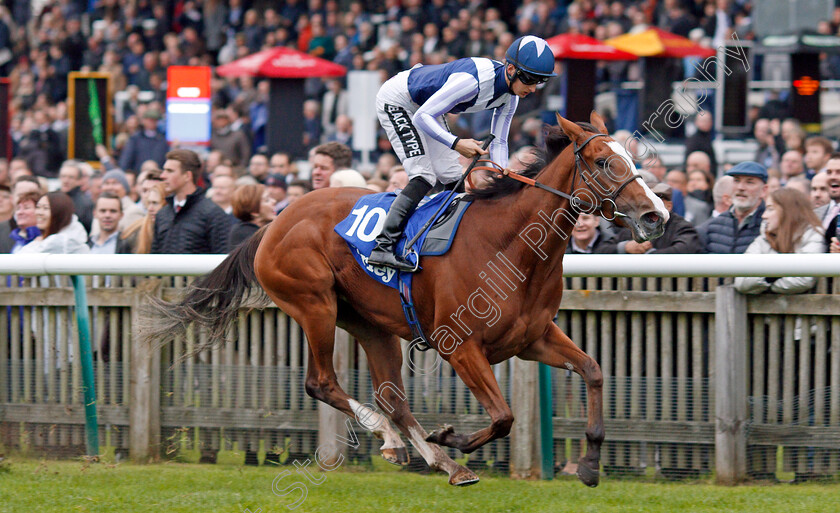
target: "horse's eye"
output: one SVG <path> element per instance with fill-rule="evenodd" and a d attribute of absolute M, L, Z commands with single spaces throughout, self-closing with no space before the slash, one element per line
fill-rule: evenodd
<path fill-rule="evenodd" d="M 604 168 L 606 164 L 606 159 L 602 158 L 600 158 L 595 160 L 595 164 L 600 168 Z"/>

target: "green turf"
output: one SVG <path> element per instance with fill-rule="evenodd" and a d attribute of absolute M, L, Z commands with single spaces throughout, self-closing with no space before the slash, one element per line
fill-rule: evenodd
<path fill-rule="evenodd" d="M 308 496 L 295 511 L 335 513 L 446 511 L 451 513 L 534 512 L 604 513 L 615 512 L 672 513 L 676 512 L 837 513 L 840 509 L 840 484 L 824 484 L 721 487 L 708 484 L 645 483 L 605 479 L 598 488 L 590 489 L 570 478 L 548 481 L 515 481 L 504 478 L 483 477 L 479 484 L 466 488 L 450 488 L 444 475 L 420 475 L 404 472 L 367 471 L 351 467 L 324 474 L 314 474 L 325 480 L 319 485 L 313 485 L 296 473 L 279 481 L 276 488 L 281 491 L 296 482 L 307 482 Z M 246 511 L 268 513 L 291 511 L 285 507 L 300 495 L 296 492 L 280 498 L 272 492 L 272 482 L 281 471 L 294 471 L 294 467 L 248 467 L 227 464 L 209 465 L 166 463 L 145 466 L 100 463 L 89 465 L 76 461 L 42 461 L 8 456 L 0 466 L 0 512 L 219 512 L 240 513 Z"/>

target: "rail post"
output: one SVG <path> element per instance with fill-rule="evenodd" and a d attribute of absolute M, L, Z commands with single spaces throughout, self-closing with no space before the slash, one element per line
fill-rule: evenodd
<path fill-rule="evenodd" d="M 721 484 L 735 484 L 746 479 L 746 424 L 748 420 L 747 381 L 747 298 L 736 291 L 732 284 L 716 288 L 715 330 L 716 335 L 715 390 L 716 417 L 715 446 L 716 480 Z"/>
<path fill-rule="evenodd" d="M 99 452 L 98 435 L 98 425 L 95 384 L 93 368 L 90 331 L 89 317 L 84 276 L 78 275 L 71 276 L 74 289 L 75 305 L 79 336 L 79 352 L 81 363 L 84 396 L 85 416 L 86 454 L 90 457 L 98 456 Z"/>

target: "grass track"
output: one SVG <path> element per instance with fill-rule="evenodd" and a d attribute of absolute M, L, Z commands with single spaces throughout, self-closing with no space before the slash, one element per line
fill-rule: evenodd
<path fill-rule="evenodd" d="M 279 481 L 277 489 L 282 490 L 298 481 L 307 482 L 308 496 L 294 512 L 363 513 L 446 511 L 453 513 L 544 512 L 602 513 L 619 512 L 670 513 L 680 512 L 837 513 L 840 509 L 840 484 L 824 484 L 721 487 L 703 484 L 646 483 L 605 479 L 598 488 L 588 489 L 575 480 L 565 478 L 553 481 L 517 481 L 501 478 L 483 477 L 479 484 L 461 489 L 450 487 L 443 474 L 425 476 L 402 472 L 362 471 L 351 468 L 325 474 L 323 485 L 315 486 L 296 473 Z M 297 491 L 280 498 L 272 493 L 272 481 L 278 473 L 294 467 L 275 468 L 169 463 L 144 466 L 97 464 L 89 466 L 76 461 L 42 461 L 9 457 L 0 468 L 0 512 L 218 512 L 241 513 L 248 509 L 252 512 L 271 513 L 290 511 L 285 506 L 301 495 Z"/>

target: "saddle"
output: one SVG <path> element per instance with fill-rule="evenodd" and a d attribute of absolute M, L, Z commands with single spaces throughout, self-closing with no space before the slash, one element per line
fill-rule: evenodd
<path fill-rule="evenodd" d="M 348 244 L 357 262 L 370 277 L 392 288 L 398 288 L 395 270 L 387 267 L 369 265 L 366 260 L 375 246 L 375 239 L 381 230 L 387 212 L 396 197 L 395 193 L 381 193 L 362 196 L 354 206 L 349 216 L 336 225 L 334 229 Z M 437 219 L 429 229 L 417 239 L 408 258 L 416 262 L 417 256 L 436 256 L 445 254 L 450 248 L 463 215 L 472 202 L 466 199 L 464 193 L 452 197 L 448 205 L 444 206 Z M 404 251 L 406 242 L 414 238 L 450 196 L 447 191 L 423 200 L 407 222 L 403 237 L 397 245 L 397 251 Z"/>

